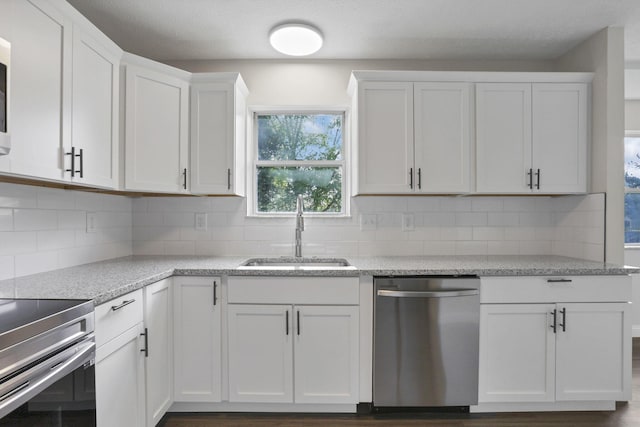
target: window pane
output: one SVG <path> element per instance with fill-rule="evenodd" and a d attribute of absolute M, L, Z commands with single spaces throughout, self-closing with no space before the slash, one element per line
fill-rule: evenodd
<path fill-rule="evenodd" d="M 625 186 L 629 188 L 640 188 L 640 137 L 625 137 Z"/>
<path fill-rule="evenodd" d="M 295 212 L 297 194 L 303 194 L 305 212 L 325 212 L 338 213 L 342 211 L 342 171 L 340 167 L 258 167 L 257 173 L 258 201 L 258 212 Z"/>
<path fill-rule="evenodd" d="M 640 243 L 640 193 L 627 193 L 625 196 L 625 243 Z"/>
<path fill-rule="evenodd" d="M 275 114 L 273 115 L 258 115 L 257 119 L 258 125 L 258 160 L 341 160 L 343 139 L 343 114 L 310 114 L 306 115 L 294 114 Z"/>

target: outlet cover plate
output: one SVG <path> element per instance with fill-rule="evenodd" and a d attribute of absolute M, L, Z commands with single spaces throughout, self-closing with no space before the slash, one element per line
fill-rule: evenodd
<path fill-rule="evenodd" d="M 195 229 L 201 231 L 206 231 L 207 229 L 207 213 L 196 213 L 195 216 Z"/>
<path fill-rule="evenodd" d="M 360 226 L 360 230 L 375 230 L 377 227 L 377 216 L 374 214 L 360 214 L 359 218 Z"/>

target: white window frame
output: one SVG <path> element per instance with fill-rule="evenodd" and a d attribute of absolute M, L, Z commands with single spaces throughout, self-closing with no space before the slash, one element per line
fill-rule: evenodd
<path fill-rule="evenodd" d="M 628 193 L 636 194 L 640 194 L 640 188 L 633 188 L 627 187 L 623 178 L 624 193 L 625 197 Z M 628 138 L 640 138 L 640 131 L 633 131 L 627 130 L 624 135 L 625 139 Z M 640 243 L 630 243 L 624 242 L 624 246 L 627 248 L 635 248 L 640 249 Z M 624 205 L 623 207 L 623 220 L 624 218 Z M 626 165 L 623 166 L 626 167 Z"/>
<path fill-rule="evenodd" d="M 342 170 L 342 212 L 305 212 L 305 216 L 328 218 L 341 218 L 350 217 L 351 185 L 351 172 L 350 168 L 351 160 L 351 146 L 350 142 L 351 130 L 350 109 L 345 106 L 250 106 L 249 111 L 250 117 L 248 121 L 247 144 L 247 190 L 247 217 L 273 217 L 273 218 L 294 216 L 296 212 L 257 212 L 257 166 L 300 166 L 301 161 L 258 161 L 257 157 L 258 147 L 257 115 L 280 114 L 343 114 L 343 140 L 342 159 L 338 161 L 303 161 L 306 166 L 340 166 Z"/>

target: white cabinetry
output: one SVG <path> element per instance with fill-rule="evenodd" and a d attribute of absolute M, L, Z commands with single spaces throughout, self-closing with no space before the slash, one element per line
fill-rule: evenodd
<path fill-rule="evenodd" d="M 187 192 L 188 122 L 188 82 L 189 74 L 127 53 L 123 61 L 126 62 L 125 143 L 125 190 L 179 193 Z"/>
<path fill-rule="evenodd" d="M 144 355 L 142 351 L 141 338 L 144 332 L 143 321 L 143 294 L 141 289 L 98 306 L 95 310 L 96 326 L 95 332 L 96 338 L 96 407 L 98 427 L 109 427 L 116 426 L 139 427 L 145 425 L 145 392 Z"/>
<path fill-rule="evenodd" d="M 115 45 L 106 47 L 79 26 L 74 25 L 73 38 L 73 65 L 71 117 L 71 144 L 65 148 L 65 176 L 74 182 L 117 189 L 118 165 L 118 153 L 119 75 L 119 63 L 122 52 Z"/>
<path fill-rule="evenodd" d="M 228 329 L 229 351 L 229 402 L 358 403 L 358 357 L 359 339 L 358 278 L 230 277 L 229 282 Z"/>
<path fill-rule="evenodd" d="M 144 288 L 144 315 L 146 348 L 145 346 L 146 390 L 146 414 L 147 426 L 152 427 L 157 424 L 169 408 L 173 402 L 173 316 L 172 279 L 163 279 Z"/>
<path fill-rule="evenodd" d="M 9 108 L 12 145 L 11 154 L 0 158 L 0 168 L 3 172 L 30 176 L 53 180 L 63 180 L 62 152 L 64 139 L 69 137 L 68 117 L 63 114 L 62 105 L 69 105 L 70 86 L 71 34 L 71 24 L 68 18 L 48 1 L 40 0 L 3 1 L 0 5 L 0 13 L 11 16 L 10 25 L 11 61 L 9 94 L 10 98 Z"/>
<path fill-rule="evenodd" d="M 630 280 L 628 276 L 583 276 L 568 278 L 482 278 L 481 304 L 479 402 L 521 402 L 606 401 L 629 400 L 631 391 L 630 306 L 625 300 L 630 300 Z M 604 301 L 596 303 L 583 301 Z"/>
<path fill-rule="evenodd" d="M 586 191 L 588 108 L 588 87 L 586 83 L 477 83 L 476 88 L 476 147 L 477 157 L 476 190 L 481 193 L 526 193 L 530 192 L 553 193 L 581 193 Z"/>
<path fill-rule="evenodd" d="M 221 194 L 244 195 L 245 189 L 245 167 L 246 99 L 248 91 L 240 75 L 236 73 L 211 73 L 192 76 L 191 97 L 190 175 L 190 189 L 192 193 L 205 194 Z"/>
<path fill-rule="evenodd" d="M 414 82 L 362 81 L 352 80 L 356 99 L 357 120 L 356 145 L 357 175 L 355 192 L 360 194 L 429 193 L 463 193 L 469 191 L 470 113 L 469 84 L 456 82 Z"/>
<path fill-rule="evenodd" d="M 174 401 L 179 402 L 220 402 L 222 390 L 221 339 L 221 307 L 220 278 L 184 276 L 174 278 Z"/>

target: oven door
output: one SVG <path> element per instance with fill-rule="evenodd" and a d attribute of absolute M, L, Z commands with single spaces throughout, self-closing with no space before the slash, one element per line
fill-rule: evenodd
<path fill-rule="evenodd" d="M 3 383 L 2 395 L 0 395 L 0 426 L 25 427 L 81 427 L 94 427 L 96 423 L 95 398 L 95 372 L 94 368 L 95 352 L 95 345 L 92 337 L 80 343 L 38 363 Z"/>

